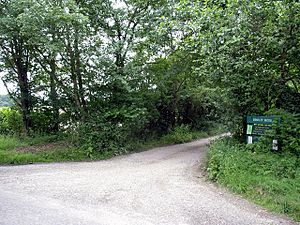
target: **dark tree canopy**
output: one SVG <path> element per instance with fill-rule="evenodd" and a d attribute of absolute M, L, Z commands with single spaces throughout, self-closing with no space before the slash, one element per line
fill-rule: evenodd
<path fill-rule="evenodd" d="M 209 126 L 210 122 L 227 120 L 235 124 L 240 124 L 243 117 L 248 114 L 263 114 L 272 109 L 279 108 L 292 112 L 299 112 L 300 66 L 300 7 L 298 1 L 260 1 L 244 0 L 222 1 L 180 1 L 172 0 L 158 1 L 68 0 L 9 0 L 0 2 L 0 67 L 4 74 L 1 79 L 7 85 L 9 94 L 15 105 L 21 111 L 25 132 L 40 130 L 51 133 L 71 129 L 84 137 L 84 142 L 93 143 L 100 133 L 116 139 L 138 136 L 142 137 L 155 133 L 171 132 L 176 126 L 185 125 L 197 129 Z M 98 147 L 102 148 L 104 144 L 98 143 Z M 240 128 L 231 126 L 236 131 Z"/>

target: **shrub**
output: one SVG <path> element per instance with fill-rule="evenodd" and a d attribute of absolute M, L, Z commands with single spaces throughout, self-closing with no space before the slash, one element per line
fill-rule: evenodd
<path fill-rule="evenodd" d="M 75 129 L 75 133 L 78 137 L 77 144 L 91 151 L 91 149 L 102 152 L 113 151 L 116 155 L 119 154 L 125 153 L 131 148 L 129 145 L 132 140 L 136 139 L 135 135 L 139 129 L 144 126 L 143 113 L 144 113 L 143 109 L 134 109 L 121 109 L 115 110 L 111 109 L 104 113 L 96 115 L 88 120 L 82 123 Z"/>
<path fill-rule="evenodd" d="M 99 120 L 98 121 L 94 121 L 82 123 L 77 129 L 78 133 L 79 140 L 79 144 L 90 151 L 92 149 L 103 152 L 108 151 L 118 151 L 124 148 L 127 140 L 128 134 L 124 128 L 119 124 L 115 124 Z"/>
<path fill-rule="evenodd" d="M 193 140 L 193 135 L 191 131 L 189 126 L 185 125 L 180 125 L 182 126 L 175 127 L 170 133 L 165 136 L 163 136 L 162 140 L 164 143 L 168 143 L 172 144 L 175 143 L 175 144 L 187 142 Z"/>
<path fill-rule="evenodd" d="M 300 156 L 300 116 L 299 114 L 295 114 L 289 113 L 283 110 L 273 109 L 274 110 L 270 110 L 267 114 L 273 115 L 277 115 L 280 119 L 279 123 L 275 124 L 274 127 L 273 132 L 269 132 L 263 140 L 261 144 L 264 145 L 262 144 L 270 143 L 272 139 L 276 139 L 279 140 L 279 151 L 291 153 Z"/>
<path fill-rule="evenodd" d="M 281 148 L 282 146 L 282 151 L 287 152 L 289 152 L 297 155 L 300 156 L 300 121 L 299 117 L 300 115 L 296 115 L 285 113 L 281 115 L 282 121 L 280 125 L 278 125 L 277 129 L 278 139 L 280 140 Z"/>
<path fill-rule="evenodd" d="M 31 122 L 31 130 L 33 134 L 47 134 L 51 133 L 53 124 L 53 116 L 50 110 L 44 110 L 40 111 L 35 111 L 31 112 L 30 116 Z"/>
<path fill-rule="evenodd" d="M 19 111 L 9 108 L 2 108 L 0 111 L 0 134 L 7 135 L 19 135 L 22 133 L 23 129 L 22 116 L 19 112 Z"/>

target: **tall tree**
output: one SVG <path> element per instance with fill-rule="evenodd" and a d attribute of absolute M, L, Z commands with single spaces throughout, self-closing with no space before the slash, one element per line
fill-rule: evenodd
<path fill-rule="evenodd" d="M 195 65 L 198 74 L 205 77 L 214 85 L 219 85 L 226 89 L 229 96 L 229 108 L 231 113 L 231 120 L 238 117 L 239 121 L 234 124 L 240 124 L 242 117 L 250 113 L 254 113 L 261 114 L 276 106 L 277 101 L 287 87 L 293 88 L 298 94 L 299 78 L 299 30 L 299 19 L 300 6 L 298 2 L 292 1 L 245 1 L 237 0 L 235 1 L 227 1 L 225 5 L 215 4 L 199 1 L 194 2 L 191 4 L 184 2 L 181 9 L 185 12 L 190 14 L 192 18 L 185 27 L 190 34 L 186 42 L 187 49 L 193 49 L 198 55 L 198 65 Z"/>
<path fill-rule="evenodd" d="M 37 67 L 41 69 L 39 80 L 46 82 L 48 97 L 53 110 L 53 117 L 58 119 L 58 112 L 60 108 L 69 113 L 75 115 L 76 119 L 85 118 L 87 111 L 87 105 L 84 87 L 83 74 L 84 64 L 83 59 L 83 52 L 85 48 L 84 41 L 89 39 L 89 35 L 86 32 L 86 18 L 80 13 L 80 9 L 78 3 L 74 1 L 36 1 L 34 6 L 27 10 L 23 15 L 23 33 L 27 35 L 33 48 L 34 60 L 38 65 Z M 54 128 L 57 129 L 58 123 L 56 119 Z M 45 78 L 45 73 L 48 76 Z"/>
<path fill-rule="evenodd" d="M 18 93 L 18 104 L 20 107 L 22 112 L 25 131 L 28 133 L 30 128 L 30 114 L 32 107 L 30 82 L 29 77 L 30 70 L 31 48 L 26 37 L 22 34 L 21 29 L 21 25 L 19 21 L 19 16 L 23 13 L 26 8 L 30 7 L 31 3 L 30 1 L 13 1 L 1 1 L 0 28 L 0 46 L 2 58 L 2 69 L 6 72 L 6 76 L 3 79 L 4 82 L 10 81 L 11 82 L 15 82 L 18 87 L 17 95 Z"/>

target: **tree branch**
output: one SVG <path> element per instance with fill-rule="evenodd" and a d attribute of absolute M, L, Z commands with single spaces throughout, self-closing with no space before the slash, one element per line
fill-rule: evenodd
<path fill-rule="evenodd" d="M 2 78 L 1 79 L 9 95 L 13 100 L 16 104 L 17 105 L 21 108 L 21 105 L 18 101 L 13 95 L 10 91 L 5 80 Z"/>

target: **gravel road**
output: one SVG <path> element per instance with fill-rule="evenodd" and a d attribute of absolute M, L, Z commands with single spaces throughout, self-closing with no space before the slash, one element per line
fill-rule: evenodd
<path fill-rule="evenodd" d="M 0 225 L 44 225 L 83 224 L 92 225 L 96 224 L 109 225 L 114 224 L 118 225 L 177 224 L 202 224 L 217 225 L 228 224 L 232 225 L 255 224 L 297 224 L 285 218 L 271 213 L 225 191 L 206 181 L 200 168 L 205 155 L 205 145 L 210 142 L 208 138 L 190 143 L 159 148 L 143 152 L 114 158 L 109 160 L 96 162 L 68 163 L 0 167 Z"/>

